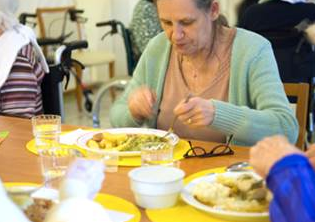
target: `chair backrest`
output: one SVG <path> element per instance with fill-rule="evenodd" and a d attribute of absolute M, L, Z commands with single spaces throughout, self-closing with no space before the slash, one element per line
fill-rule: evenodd
<path fill-rule="evenodd" d="M 299 132 L 298 139 L 296 145 L 298 147 L 303 150 L 305 149 L 306 130 L 307 124 L 308 105 L 309 93 L 309 84 L 305 83 L 284 83 L 284 88 L 287 96 L 290 97 L 296 97 L 297 100 L 296 105 L 295 113 L 299 124 Z"/>
<path fill-rule="evenodd" d="M 124 42 L 126 53 L 127 61 L 128 75 L 131 76 L 132 76 L 134 70 L 136 66 L 139 59 L 139 55 L 136 55 L 134 51 L 132 46 L 132 42 L 130 36 L 130 30 L 123 26 L 121 27 L 123 34 Z"/>
<path fill-rule="evenodd" d="M 40 38 L 62 38 L 68 35 L 67 42 L 79 40 L 82 40 L 82 35 L 80 25 L 78 22 L 71 20 L 69 11 L 76 8 L 73 6 L 67 6 L 69 7 L 46 8 L 37 8 L 36 13 L 38 22 Z M 47 47 L 43 47 L 44 54 L 49 57 L 48 52 L 49 49 Z"/>

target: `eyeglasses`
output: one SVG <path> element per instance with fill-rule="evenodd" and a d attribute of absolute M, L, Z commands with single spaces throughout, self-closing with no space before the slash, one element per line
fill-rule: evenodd
<path fill-rule="evenodd" d="M 212 157 L 228 155 L 233 155 L 234 153 L 234 152 L 229 145 L 233 137 L 233 135 L 230 135 L 228 138 L 226 143 L 224 144 L 220 144 L 214 147 L 208 152 L 207 152 L 205 148 L 197 146 L 193 147 L 190 141 L 188 141 L 190 146 L 190 149 L 184 154 L 184 158 L 198 157 L 203 158 L 208 157 Z"/>

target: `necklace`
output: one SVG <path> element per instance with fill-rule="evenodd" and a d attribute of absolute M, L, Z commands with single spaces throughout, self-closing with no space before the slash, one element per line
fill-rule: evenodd
<path fill-rule="evenodd" d="M 182 56 L 179 57 L 179 62 L 180 74 L 185 84 L 188 88 L 190 90 L 194 93 L 197 94 L 201 93 L 207 89 L 212 83 L 216 79 L 220 69 L 221 65 L 220 59 L 218 57 L 215 53 L 212 57 L 219 60 L 219 62 L 218 67 L 215 67 L 214 70 L 210 70 L 209 66 L 210 60 L 209 62 L 209 57 L 201 62 L 200 65 L 196 66 L 189 58 L 185 58 Z"/>
<path fill-rule="evenodd" d="M 198 72 L 199 74 L 205 66 L 208 60 L 209 59 L 205 59 L 199 66 L 195 66 L 193 62 L 189 59 L 187 57 L 187 65 L 189 65 L 191 69 L 192 73 L 192 76 L 195 80 L 198 76 Z"/>

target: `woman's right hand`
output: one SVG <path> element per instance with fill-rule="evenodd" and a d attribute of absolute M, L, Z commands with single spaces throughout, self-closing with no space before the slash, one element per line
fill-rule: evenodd
<path fill-rule="evenodd" d="M 140 121 L 151 118 L 154 114 L 154 106 L 156 102 L 156 93 L 152 91 L 152 90 L 145 86 L 142 86 L 130 94 L 128 101 L 128 106 L 130 111 L 132 115 L 136 120 Z"/>

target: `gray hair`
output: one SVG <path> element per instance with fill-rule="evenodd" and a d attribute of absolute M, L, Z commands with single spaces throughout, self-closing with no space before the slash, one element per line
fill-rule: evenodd
<path fill-rule="evenodd" d="M 14 14 L 16 12 L 19 5 L 19 1 L 17 0 L 0 0 L 0 29 L 4 31 L 12 28 L 16 25 L 18 24 L 18 20 L 16 18 Z"/>
<path fill-rule="evenodd" d="M 207 12 L 209 11 L 212 4 L 213 0 L 195 0 L 195 3 L 197 7 L 198 8 Z"/>

